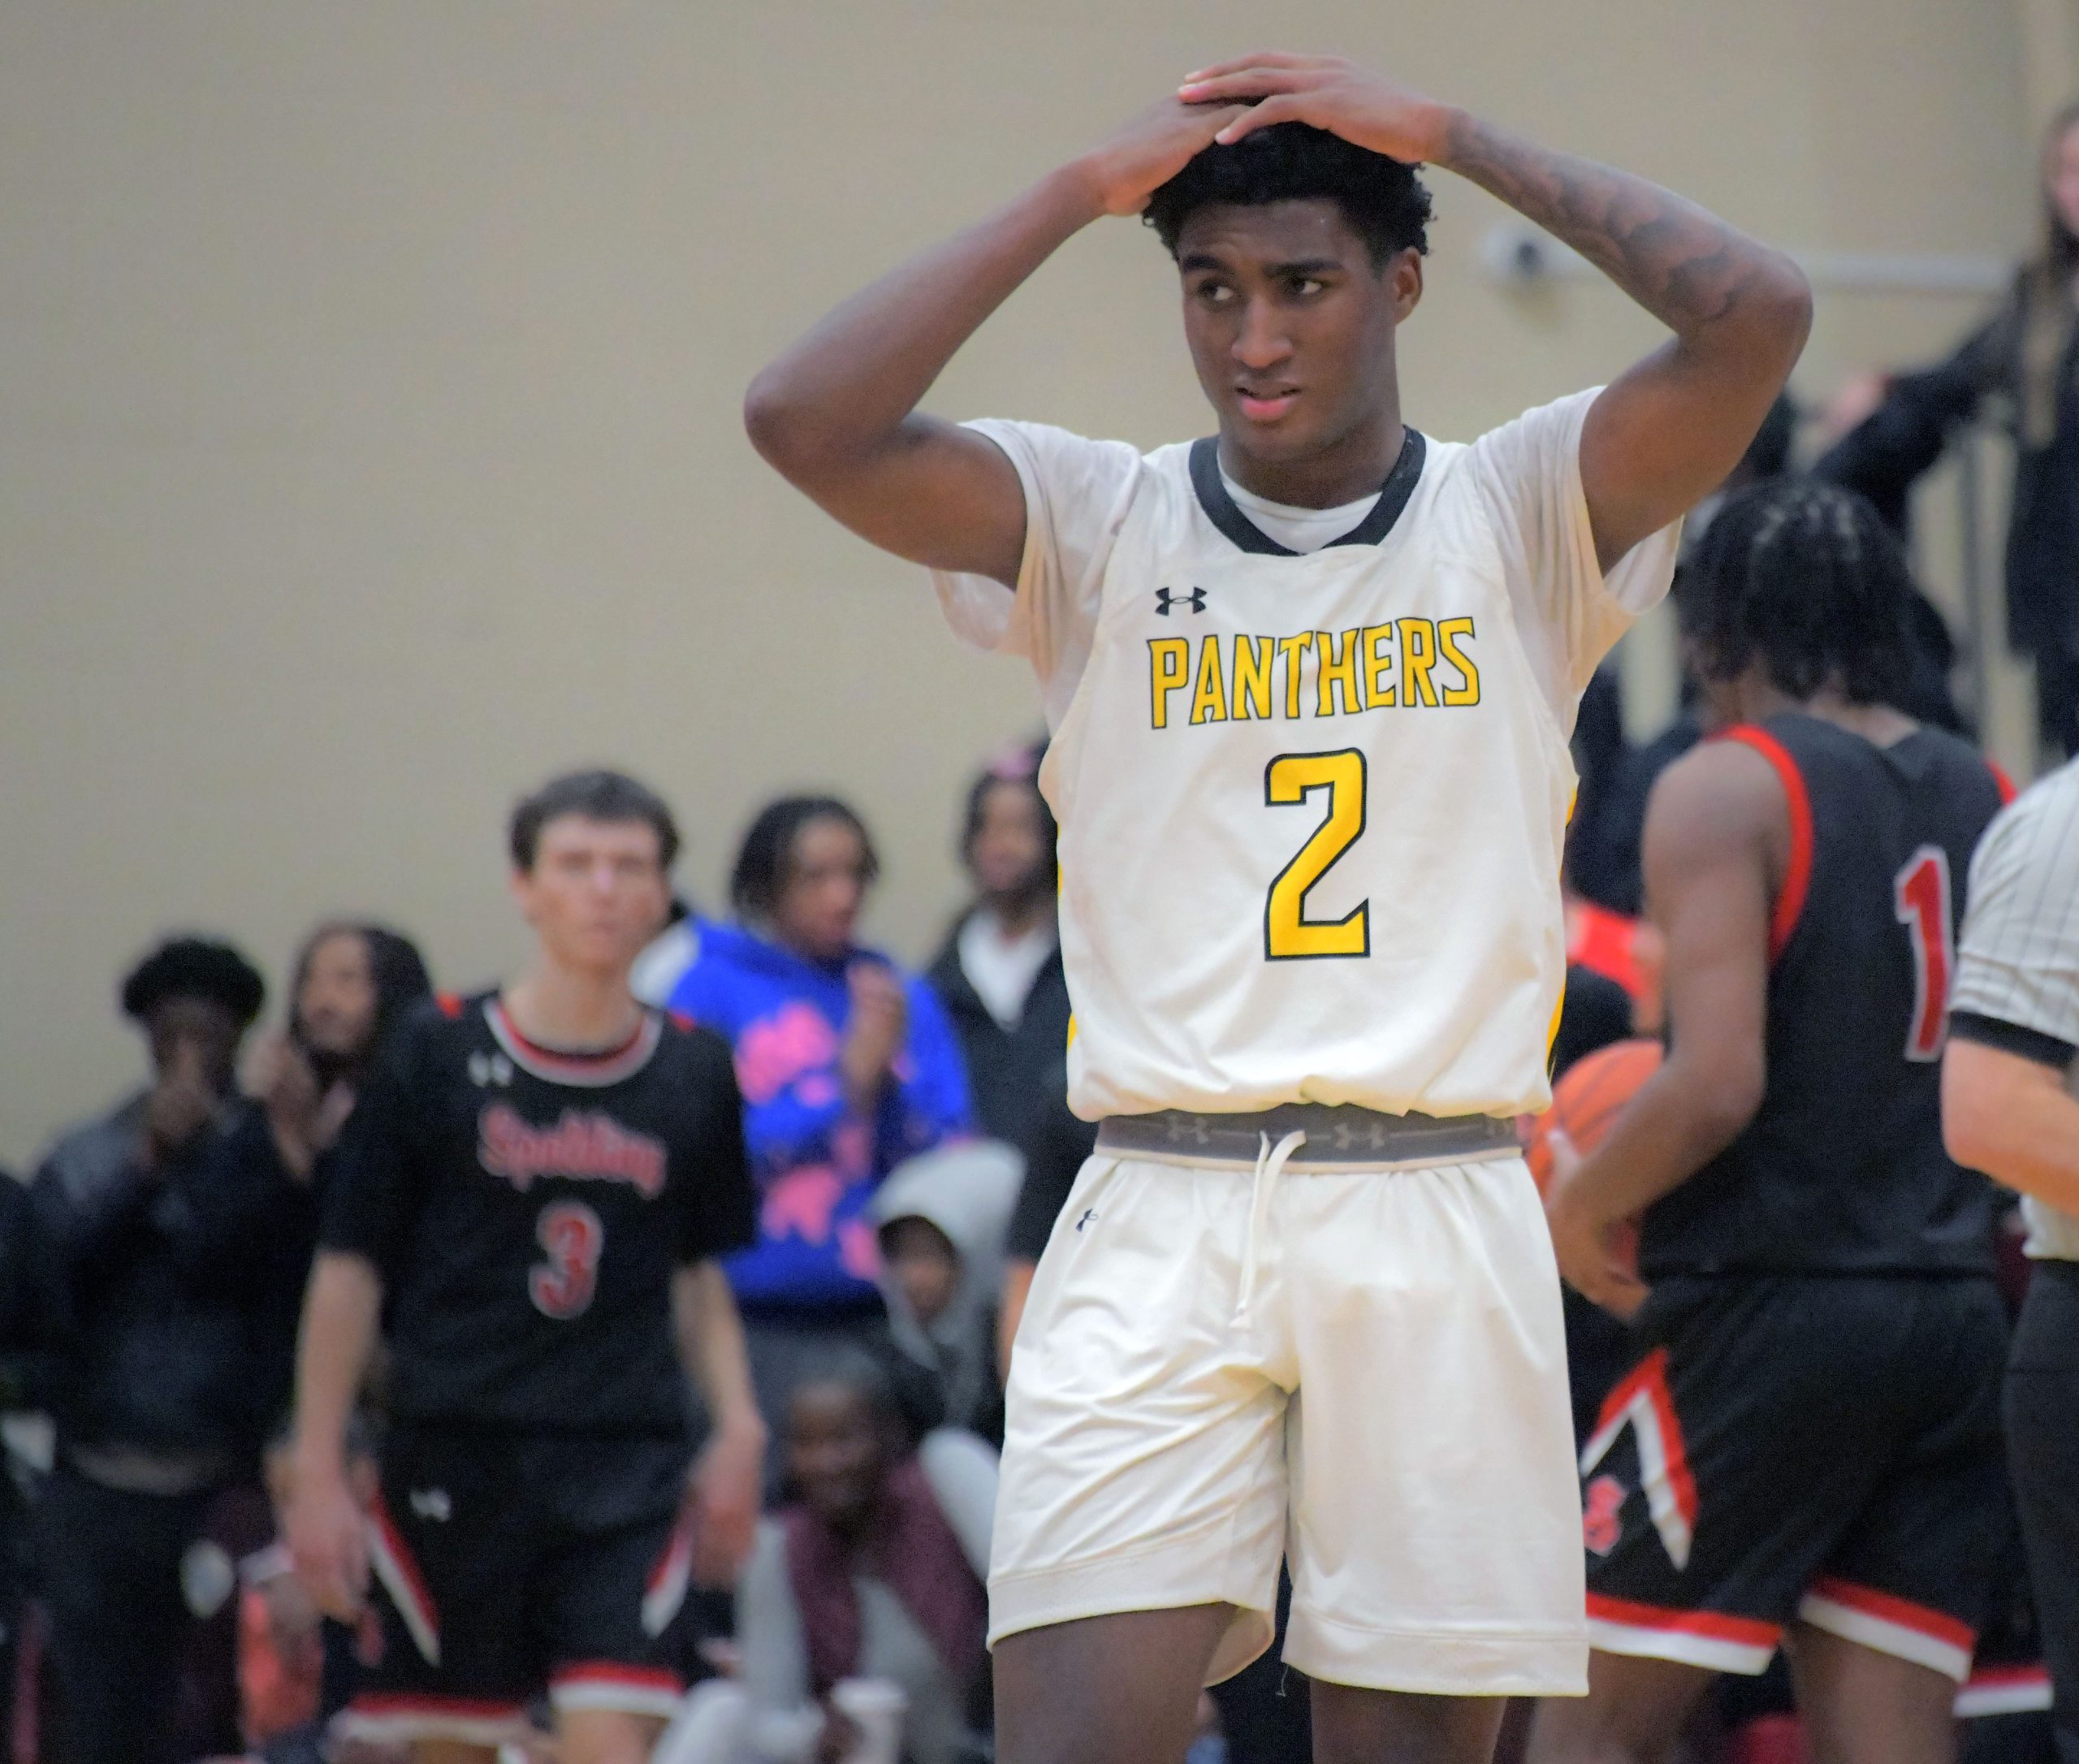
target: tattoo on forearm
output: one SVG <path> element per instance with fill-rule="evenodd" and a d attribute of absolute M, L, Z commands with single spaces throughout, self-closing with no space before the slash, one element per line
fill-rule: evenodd
<path fill-rule="evenodd" d="M 1439 163 L 1482 187 L 1579 252 L 1647 309 L 1679 333 L 1724 321 L 1779 275 L 1777 255 L 1697 205 L 1645 179 L 1569 153 L 1545 149 L 1468 116 L 1454 123 Z"/>

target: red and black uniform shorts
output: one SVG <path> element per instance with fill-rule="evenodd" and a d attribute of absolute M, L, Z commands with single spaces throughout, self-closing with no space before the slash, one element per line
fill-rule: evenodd
<path fill-rule="evenodd" d="M 1998 1402 L 2008 1325 L 2000 1296 L 1990 1278 L 1731 1276 L 1663 1279 L 1637 1319 L 1640 1355 L 1608 1398 L 1581 1456 L 1590 1639 L 1594 1649 L 1749 1675 L 1764 1671 L 1788 1625 L 1799 1622 L 1964 1681 L 1989 1604 L 2008 1520 Z"/>
<path fill-rule="evenodd" d="M 488 1746 L 508 1739 L 543 1693 L 558 1713 L 596 1708 L 668 1719 L 682 1694 L 690 1550 L 679 1520 L 690 1455 L 684 1440 L 508 1432 L 484 1433 L 400 1425 L 384 1443 L 380 1498 L 370 1518 L 370 1594 L 383 1631 L 380 1660 L 365 1675 L 345 1716 L 344 1732 L 372 1740 L 443 1739 Z"/>

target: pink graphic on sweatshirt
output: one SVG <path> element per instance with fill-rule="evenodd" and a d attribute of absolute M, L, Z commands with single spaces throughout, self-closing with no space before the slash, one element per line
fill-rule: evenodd
<path fill-rule="evenodd" d="M 805 1074 L 829 1068 L 836 1060 L 839 1044 L 835 1030 L 820 1014 L 806 1003 L 793 1001 L 771 1016 L 749 1024 L 740 1035 L 735 1054 L 738 1083 L 746 1101 L 754 1105 L 766 1105 Z"/>
<path fill-rule="evenodd" d="M 873 1227 L 864 1220 L 854 1218 L 842 1222 L 837 1231 L 841 1261 L 846 1272 L 859 1280 L 870 1282 L 877 1278 L 881 1265 L 877 1235 Z"/>
<path fill-rule="evenodd" d="M 813 1244 L 827 1243 L 832 1237 L 833 1213 L 845 1190 L 837 1174 L 828 1165 L 810 1165 L 792 1170 L 776 1178 L 767 1189 L 761 1209 L 761 1234 L 770 1241 L 792 1235 Z"/>

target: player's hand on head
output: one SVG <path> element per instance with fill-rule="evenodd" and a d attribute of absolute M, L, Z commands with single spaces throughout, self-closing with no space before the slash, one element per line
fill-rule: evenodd
<path fill-rule="evenodd" d="M 1437 157 L 1441 150 L 1448 109 L 1411 88 L 1339 58 L 1260 51 L 1201 69 L 1191 74 L 1179 89 L 1179 97 L 1193 104 L 1239 104 L 1247 107 L 1218 132 L 1217 140 L 1230 145 L 1264 127 L 1298 121 L 1333 133 L 1354 145 L 1411 164 Z"/>
<path fill-rule="evenodd" d="M 1169 97 L 1133 119 L 1083 158 L 1082 166 L 1092 184 L 1093 193 L 1105 214 L 1126 216 L 1141 214 L 1152 192 L 1211 144 L 1221 129 L 1243 113 L 1235 104 L 1200 105 Z"/>

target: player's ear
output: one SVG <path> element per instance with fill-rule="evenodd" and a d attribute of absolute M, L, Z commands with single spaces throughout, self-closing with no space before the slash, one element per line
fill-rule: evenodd
<path fill-rule="evenodd" d="M 1423 261 L 1420 252 L 1411 246 L 1395 253 L 1386 265 L 1382 279 L 1385 281 L 1396 325 L 1407 321 L 1419 304 L 1424 289 Z"/>

